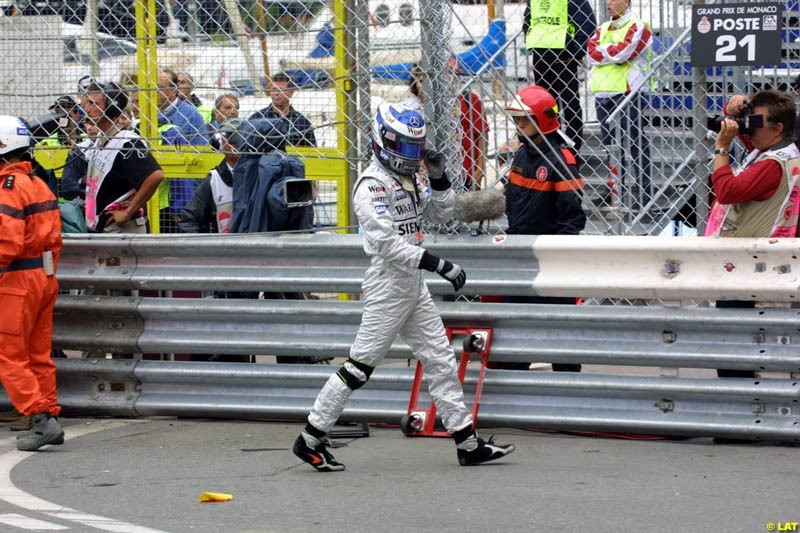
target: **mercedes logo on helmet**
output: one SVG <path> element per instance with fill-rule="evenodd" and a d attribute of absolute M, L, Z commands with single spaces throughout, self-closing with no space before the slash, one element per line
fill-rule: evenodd
<path fill-rule="evenodd" d="M 415 116 L 413 116 L 409 118 L 409 124 L 412 128 L 413 127 L 417 128 L 421 126 L 419 118 Z"/>

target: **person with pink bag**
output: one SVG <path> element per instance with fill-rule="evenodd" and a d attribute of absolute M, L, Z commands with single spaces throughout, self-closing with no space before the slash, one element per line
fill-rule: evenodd
<path fill-rule="evenodd" d="M 751 99 L 741 94 L 733 96 L 725 106 L 725 117 L 717 121 L 719 132 L 716 142 L 711 180 L 715 198 L 704 235 L 718 237 L 780 237 L 791 238 L 797 236 L 798 218 L 800 211 L 798 180 L 800 176 L 800 151 L 794 142 L 796 114 L 793 98 L 789 94 L 773 90 L 757 92 Z M 740 165 L 731 165 L 730 148 L 734 138 L 741 133 L 741 126 L 745 126 L 747 135 L 739 136 L 750 151 Z M 719 377 L 754 378 L 756 373 L 751 370 L 718 369 Z M 755 301 L 716 301 L 717 308 L 755 308 Z"/>

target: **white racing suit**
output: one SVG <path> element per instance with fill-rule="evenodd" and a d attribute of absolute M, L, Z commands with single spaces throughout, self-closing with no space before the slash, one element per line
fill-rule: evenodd
<path fill-rule="evenodd" d="M 421 216 L 434 223 L 445 223 L 451 218 L 455 196 L 450 188 L 443 191 L 431 190 L 423 176 L 404 178 L 406 189 L 402 186 L 401 177 L 387 171 L 374 155 L 372 161 L 356 184 L 354 195 L 355 210 L 363 235 L 365 253 L 372 258 L 362 285 L 364 310 L 360 326 L 348 360 L 339 371 L 331 376 L 319 394 L 309 415 L 308 423 L 327 434 L 340 415 L 353 389 L 364 385 L 375 366 L 384 358 L 398 333 L 409 345 L 416 358 L 422 362 L 429 390 L 446 429 L 450 434 L 473 424 L 472 416 L 464 403 L 462 386 L 458 380 L 455 354 L 449 342 L 441 319 L 424 280 L 424 272 L 418 268 L 424 250 L 419 246 L 422 239 Z"/>

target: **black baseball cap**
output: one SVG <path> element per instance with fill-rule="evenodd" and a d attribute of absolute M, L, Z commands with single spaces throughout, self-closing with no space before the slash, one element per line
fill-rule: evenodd
<path fill-rule="evenodd" d="M 51 111 L 60 108 L 65 110 L 69 110 L 79 106 L 73 96 L 65 95 L 58 98 L 58 99 L 47 109 Z"/>

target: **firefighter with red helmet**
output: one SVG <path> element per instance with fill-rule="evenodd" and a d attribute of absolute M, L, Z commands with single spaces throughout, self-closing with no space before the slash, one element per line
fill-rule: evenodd
<path fill-rule="evenodd" d="M 509 174 L 506 192 L 506 212 L 509 226 L 507 232 L 513 234 L 550 235 L 576 235 L 585 228 L 586 217 L 581 205 L 582 192 L 584 184 L 579 174 L 577 160 L 568 138 L 561 134 L 556 100 L 545 88 L 534 85 L 523 88 L 516 94 L 515 101 L 506 110 L 514 119 L 521 144 L 515 155 Z M 509 296 L 505 300 L 510 303 L 574 304 L 575 298 L 531 296 Z M 553 371 L 580 372 L 582 366 L 578 363 L 553 363 Z M 496 363 L 499 368 L 515 370 L 528 370 L 529 363 Z"/>
<path fill-rule="evenodd" d="M 579 174 L 576 156 L 567 138 L 562 135 L 559 128 L 558 109 L 555 99 L 545 88 L 535 85 L 522 88 L 516 95 L 514 102 L 505 109 L 515 122 L 521 146 L 516 153 L 509 173 L 506 191 L 508 227 L 509 234 L 555 235 L 572 235 L 580 233 L 585 227 L 586 217 L 581 205 L 581 200 L 584 183 Z"/>
<path fill-rule="evenodd" d="M 58 292 L 55 271 L 62 245 L 60 212 L 57 201 L 45 182 L 33 175 L 31 156 L 32 137 L 26 124 L 20 118 L 0 115 L 0 380 L 13 406 L 21 413 L 32 418 L 32 429 L 17 436 L 17 449 L 24 451 L 34 451 L 45 445 L 64 443 L 64 433 L 56 418 L 61 409 L 57 402 L 56 369 L 51 357 L 51 343 L 53 328 L 53 310 Z"/>

